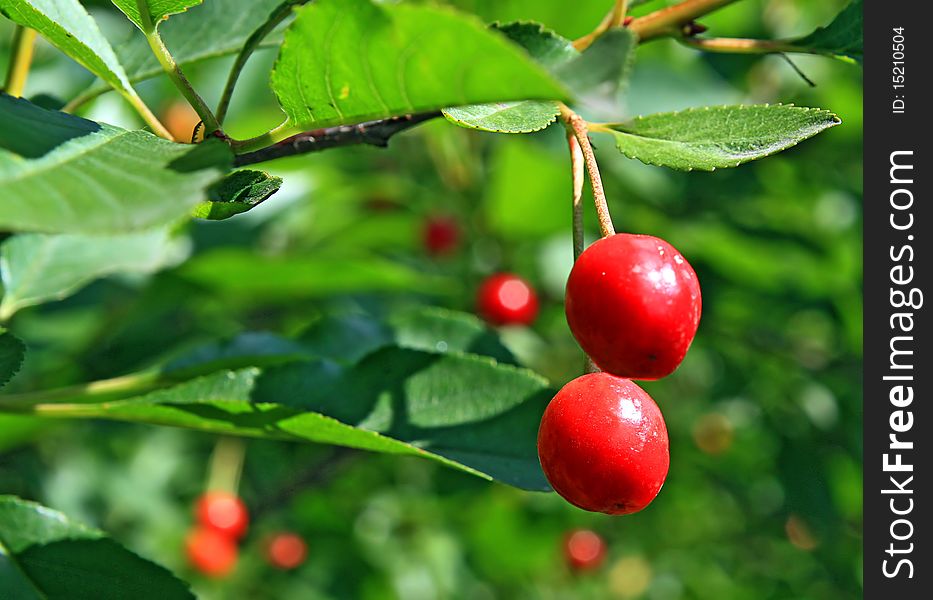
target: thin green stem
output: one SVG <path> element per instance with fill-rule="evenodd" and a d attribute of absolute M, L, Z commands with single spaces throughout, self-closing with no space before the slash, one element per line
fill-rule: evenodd
<path fill-rule="evenodd" d="M 217 107 L 216 114 L 218 122 L 222 124 L 226 117 L 236 84 L 242 71 L 250 57 L 268 35 L 291 14 L 294 6 L 308 2 L 310 0 L 286 0 L 277 7 L 262 26 L 250 35 L 245 44 L 238 54 L 232 66 L 224 89 Z"/>
<path fill-rule="evenodd" d="M 642 42 L 661 37 L 672 36 L 680 36 L 683 27 L 698 18 L 738 1 L 739 0 L 684 0 L 683 2 L 655 11 L 644 16 L 633 20 L 628 27 L 637 34 Z"/>
<path fill-rule="evenodd" d="M 173 136 L 132 88 L 126 90 L 120 90 L 121 95 L 128 101 L 156 135 L 171 141 L 175 141 Z"/>
<path fill-rule="evenodd" d="M 237 494 L 245 456 L 245 445 L 243 440 L 230 437 L 222 437 L 217 441 L 211 456 L 206 487 L 206 491 L 222 491 Z"/>
<path fill-rule="evenodd" d="M 133 395 L 158 389 L 168 382 L 162 381 L 157 371 L 140 373 L 61 388 L 0 396 L 0 412 L 35 412 L 43 406 L 65 405 L 70 406 L 78 405 Z"/>
<path fill-rule="evenodd" d="M 256 137 L 243 140 L 231 140 L 231 146 L 237 154 L 242 154 L 266 148 L 293 136 L 303 133 L 303 130 L 294 126 L 290 121 L 286 120 L 278 126 L 267 132 Z"/>
<path fill-rule="evenodd" d="M 18 97 L 23 93 L 33 57 L 36 37 L 36 30 L 17 25 L 14 31 L 9 67 L 4 87 L 4 91 L 11 96 Z"/>
<path fill-rule="evenodd" d="M 220 124 L 207 104 L 198 94 L 182 71 L 163 41 L 156 26 L 152 21 L 149 11 L 148 0 L 137 0 L 143 32 L 152 51 L 165 72 L 198 114 L 205 126 L 207 134 L 221 130 Z"/>

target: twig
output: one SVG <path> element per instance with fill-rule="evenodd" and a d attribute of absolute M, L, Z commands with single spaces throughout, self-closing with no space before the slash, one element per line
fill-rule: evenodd
<path fill-rule="evenodd" d="M 31 65 L 34 52 L 36 36 L 36 30 L 17 25 L 14 31 L 9 65 L 4 90 L 8 94 L 14 97 L 18 97 L 22 95 Z"/>
<path fill-rule="evenodd" d="M 583 154 L 593 193 L 599 225 L 604 238 L 615 234 L 615 232 L 607 202 L 596 158 L 588 137 L 588 127 L 586 121 L 566 106 L 561 103 L 561 118 L 577 140 Z"/>
<path fill-rule="evenodd" d="M 655 11 L 644 16 L 633 20 L 628 27 L 639 36 L 641 42 L 665 36 L 680 36 L 683 27 L 698 18 L 715 11 L 739 0 L 686 0 L 677 4 Z"/>
<path fill-rule="evenodd" d="M 702 38 L 686 37 L 679 40 L 686 45 L 707 52 L 743 54 L 763 54 L 793 52 L 802 51 L 791 43 L 779 40 L 766 40 L 735 38 Z"/>
<path fill-rule="evenodd" d="M 395 117 L 352 125 L 338 126 L 315 130 L 299 134 L 257 151 L 245 153 L 236 157 L 234 164 L 238 167 L 290 156 L 315 152 L 336 147 L 366 144 L 384 148 L 392 136 L 426 121 L 439 117 L 439 112 L 419 114 Z"/>
<path fill-rule="evenodd" d="M 582 197 L 585 173 L 585 160 L 580 145 L 572 131 L 567 131 L 567 139 L 571 157 L 572 177 L 572 239 L 574 262 L 578 259 L 584 248 L 584 230 L 582 206 Z"/>

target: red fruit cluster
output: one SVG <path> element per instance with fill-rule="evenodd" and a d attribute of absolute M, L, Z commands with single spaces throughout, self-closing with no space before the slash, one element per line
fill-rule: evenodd
<path fill-rule="evenodd" d="M 236 564 L 238 556 L 238 540 L 244 536 L 248 528 L 249 520 L 248 512 L 241 499 L 232 493 L 216 491 L 204 493 L 196 502 L 195 509 L 197 525 L 186 539 L 186 549 L 189 561 L 197 570 L 210 577 L 224 577 L 232 571 Z"/>
<path fill-rule="evenodd" d="M 601 239 L 585 250 L 577 260 L 568 279 L 565 303 L 566 317 L 572 333 L 591 359 L 604 372 L 585 375 L 566 384 L 545 409 L 538 435 L 539 460 L 550 484 L 566 500 L 583 509 L 615 515 L 635 513 L 649 504 L 661 489 L 669 468 L 668 436 L 663 416 L 652 398 L 630 379 L 657 379 L 672 373 L 681 363 L 695 335 L 701 314 L 701 297 L 697 276 L 687 261 L 670 244 L 653 236 L 618 234 Z"/>

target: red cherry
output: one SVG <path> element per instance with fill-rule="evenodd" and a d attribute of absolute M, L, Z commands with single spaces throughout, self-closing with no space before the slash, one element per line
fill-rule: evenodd
<path fill-rule="evenodd" d="M 274 535 L 270 540 L 266 548 L 266 557 L 269 563 L 276 568 L 287 570 L 296 568 L 303 563 L 307 555 L 307 546 L 304 540 L 298 534 L 283 532 Z"/>
<path fill-rule="evenodd" d="M 601 536 L 591 530 L 577 529 L 569 532 L 564 539 L 564 556 L 571 569 L 578 571 L 592 570 L 598 568 L 605 558 L 607 547 Z"/>
<path fill-rule="evenodd" d="M 196 506 L 196 516 L 200 524 L 213 529 L 234 539 L 241 538 L 247 530 L 249 521 L 248 512 L 244 504 L 236 495 L 227 492 L 214 491 L 203 494 L 198 500 Z"/>
<path fill-rule="evenodd" d="M 449 255 L 458 248 L 461 236 L 460 224 L 455 218 L 447 216 L 434 216 L 425 221 L 422 232 L 422 240 L 427 253 L 433 256 Z"/>
<path fill-rule="evenodd" d="M 477 302 L 477 308 L 480 315 L 489 323 L 495 325 L 529 325 L 535 320 L 538 310 L 538 300 L 532 287 L 523 279 L 515 275 L 507 273 L 499 273 L 491 276 L 484 280 L 478 291 Z"/>
<path fill-rule="evenodd" d="M 554 490 L 572 504 L 586 510 L 614 515 L 630 514 L 641 510 L 655 498 L 664 483 L 669 467 L 668 435 L 662 414 L 652 398 L 633 382 L 605 373 L 594 373 L 579 377 L 565 385 L 551 401 L 544 412 L 538 434 L 538 454 L 543 471 Z"/>
<path fill-rule="evenodd" d="M 661 378 L 673 372 L 683 359 L 696 333 L 701 315 L 701 293 L 695 272 L 677 250 L 661 239 L 645 235 L 617 234 L 597 241 L 585 250 L 574 265 L 567 282 L 565 305 L 567 320 L 573 334 L 583 349 L 600 369 L 618 376 L 647 380 Z"/>
<path fill-rule="evenodd" d="M 237 561 L 238 551 L 235 540 L 214 529 L 199 527 L 190 532 L 186 538 L 185 544 L 188 560 L 196 569 L 207 576 L 219 578 L 228 575 L 233 569 Z"/>

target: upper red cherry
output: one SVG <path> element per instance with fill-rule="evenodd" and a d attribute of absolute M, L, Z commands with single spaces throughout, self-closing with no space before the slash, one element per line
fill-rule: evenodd
<path fill-rule="evenodd" d="M 584 529 L 577 529 L 569 532 L 564 538 L 564 553 L 568 566 L 577 571 L 593 570 L 599 567 L 605 558 L 607 547 L 601 536 L 593 531 Z"/>
<path fill-rule="evenodd" d="M 488 277 L 479 288 L 477 299 L 477 308 L 480 315 L 488 322 L 494 325 L 530 325 L 535 319 L 538 312 L 538 300 L 533 288 L 523 279 L 515 275 L 507 273 L 500 273 Z"/>
<path fill-rule="evenodd" d="M 576 378 L 564 386 L 546 407 L 539 429 L 537 442 L 539 458 L 544 473 L 554 490 L 571 503 L 586 510 L 616 515 L 634 513 L 644 508 L 655 498 L 664 483 L 669 467 L 668 435 L 662 414 L 650 396 L 632 381 L 604 373 L 593 373 Z"/>
<path fill-rule="evenodd" d="M 701 292 L 695 272 L 681 254 L 668 243 L 656 237 L 644 235 L 617 234 L 595 242 L 583 252 L 574 265 L 567 282 L 565 305 L 567 320 L 573 334 L 583 349 L 600 369 L 618 376 L 639 379 L 657 379 L 672 373 L 683 359 L 697 331 L 701 312 Z"/>
<path fill-rule="evenodd" d="M 237 561 L 238 550 L 234 539 L 214 529 L 203 527 L 198 527 L 190 532 L 186 538 L 185 545 L 188 560 L 197 570 L 211 577 L 222 577 L 228 575 L 233 569 Z"/>
<path fill-rule="evenodd" d="M 213 529 L 234 539 L 242 537 L 247 530 L 249 521 L 248 512 L 244 504 L 235 494 L 221 491 L 212 491 L 204 494 L 198 499 L 196 506 L 196 515 L 199 523 L 205 527 Z"/>
<path fill-rule="evenodd" d="M 441 256 L 450 254 L 456 250 L 459 244 L 461 235 L 460 223 L 455 218 L 447 216 L 432 216 L 425 221 L 422 232 L 422 238 L 425 249 L 431 256 Z"/>
<path fill-rule="evenodd" d="M 270 564 L 277 568 L 286 570 L 295 568 L 301 565 L 304 561 L 307 555 L 307 546 L 304 540 L 296 534 L 287 532 L 282 532 L 274 535 L 268 542 L 266 549 L 266 557 Z"/>

